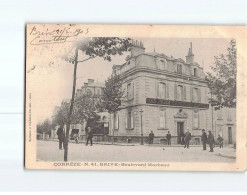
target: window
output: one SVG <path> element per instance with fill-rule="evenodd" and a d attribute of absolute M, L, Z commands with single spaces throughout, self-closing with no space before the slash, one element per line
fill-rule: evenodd
<path fill-rule="evenodd" d="M 198 69 L 194 68 L 194 76 L 197 77 L 197 70 Z"/>
<path fill-rule="evenodd" d="M 228 109 L 227 114 L 227 119 L 228 121 L 232 121 L 232 113 L 230 109 Z"/>
<path fill-rule="evenodd" d="M 92 93 L 90 89 L 87 89 L 87 94 L 89 95 L 93 94 Z"/>
<path fill-rule="evenodd" d="M 133 129 L 133 125 L 134 127 L 133 122 L 134 117 L 133 119 L 133 114 L 132 110 L 128 110 L 127 115 L 126 128 L 129 129 Z"/>
<path fill-rule="evenodd" d="M 223 130 L 221 125 L 216 126 L 218 127 L 218 135 L 223 136 Z"/>
<path fill-rule="evenodd" d="M 199 127 L 199 111 L 194 111 L 194 116 L 193 123 L 194 129 L 198 129 Z"/>
<path fill-rule="evenodd" d="M 165 99 L 166 97 L 166 84 L 164 83 L 158 83 L 158 98 Z"/>
<path fill-rule="evenodd" d="M 193 93 L 193 98 L 194 102 L 199 102 L 199 92 L 198 88 L 194 88 Z"/>
<path fill-rule="evenodd" d="M 159 69 L 164 70 L 165 70 L 165 61 L 164 60 L 160 60 L 159 65 Z"/>
<path fill-rule="evenodd" d="M 127 98 L 130 99 L 131 97 L 131 84 L 129 84 L 131 83 L 127 84 Z"/>
<path fill-rule="evenodd" d="M 178 101 L 182 101 L 183 97 L 182 99 L 183 95 L 183 86 L 179 85 L 178 84 L 177 91 L 177 99 Z"/>
<path fill-rule="evenodd" d="M 114 120 L 113 118 L 114 122 L 114 129 L 119 129 L 119 117 L 118 113 L 114 113 Z"/>
<path fill-rule="evenodd" d="M 129 100 L 134 98 L 134 87 L 133 83 L 131 84 L 132 83 L 128 83 L 127 86 L 127 97 Z"/>
<path fill-rule="evenodd" d="M 160 114 L 159 119 L 160 123 L 159 127 L 160 125 L 160 128 L 165 128 L 166 126 L 166 111 L 164 110 L 160 110 Z"/>
<path fill-rule="evenodd" d="M 218 120 L 222 120 L 223 119 L 222 110 L 221 109 L 217 111 L 217 118 Z"/>
<path fill-rule="evenodd" d="M 96 95 L 100 95 L 101 93 L 101 89 L 97 88 L 99 89 L 96 89 Z"/>
<path fill-rule="evenodd" d="M 182 65 L 181 64 L 177 64 L 177 72 L 180 74 L 182 74 Z"/>

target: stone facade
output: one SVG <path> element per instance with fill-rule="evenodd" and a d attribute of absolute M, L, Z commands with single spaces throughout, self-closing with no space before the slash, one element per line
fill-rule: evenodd
<path fill-rule="evenodd" d="M 169 130 L 172 136 L 172 144 L 180 144 L 182 135 L 189 129 L 193 137 L 191 143 L 200 145 L 201 129 L 212 130 L 214 118 L 212 116 L 212 109 L 208 103 L 210 92 L 205 79 L 205 75 L 203 69 L 198 63 L 194 62 L 194 56 L 191 45 L 185 62 L 182 58 L 177 59 L 158 53 L 145 53 L 145 49 L 142 43 L 135 41 L 131 51 L 131 55 L 126 58 L 126 62 L 122 65 L 113 65 L 113 74 L 118 74 L 123 81 L 123 88 L 125 92 L 125 98 L 122 102 L 121 107 L 117 113 L 110 116 L 110 135 L 114 141 L 133 142 L 139 142 L 143 133 L 144 142 L 147 142 L 147 138 L 152 129 L 155 135 L 154 143 L 166 143 L 165 137 Z M 213 129 L 215 135 L 218 133 Z"/>
<path fill-rule="evenodd" d="M 218 135 L 222 136 L 224 140 L 224 144 L 234 144 L 236 141 L 236 109 L 232 108 L 222 108 L 222 109 L 215 111 L 214 112 L 214 129 L 216 138 L 217 140 Z"/>

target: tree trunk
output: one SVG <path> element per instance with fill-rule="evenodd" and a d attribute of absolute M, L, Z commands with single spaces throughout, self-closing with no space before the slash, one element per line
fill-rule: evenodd
<path fill-rule="evenodd" d="M 66 127 L 66 133 L 64 145 L 64 161 L 66 162 L 68 159 L 68 150 L 69 134 L 70 126 L 71 122 L 71 118 L 73 110 L 74 100 L 76 85 L 76 75 L 77 71 L 78 55 L 78 48 L 76 48 L 75 53 L 75 61 L 74 68 L 73 83 L 72 98 L 71 100 L 69 113 L 68 118 L 68 123 Z"/>

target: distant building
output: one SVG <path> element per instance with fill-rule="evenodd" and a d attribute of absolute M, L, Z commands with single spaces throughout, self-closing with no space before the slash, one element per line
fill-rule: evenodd
<path fill-rule="evenodd" d="M 224 144 L 232 144 L 236 143 L 236 109 L 234 108 L 222 108 L 222 109 L 214 111 L 214 117 L 213 115 L 214 121 L 214 125 L 216 140 L 218 136 L 218 135 L 222 136 L 224 140 Z"/>
<path fill-rule="evenodd" d="M 76 97 L 79 96 L 84 95 L 88 95 L 92 96 L 92 97 L 95 102 L 96 103 L 98 99 L 102 96 L 103 90 L 103 89 L 105 86 L 106 85 L 102 82 L 95 82 L 94 79 L 88 79 L 88 82 L 83 85 L 80 89 L 77 89 L 76 96 Z M 108 112 L 96 112 L 98 116 L 99 114 L 100 118 L 99 122 L 103 123 L 108 123 L 109 119 L 108 120 L 109 116 Z M 81 124 L 79 134 L 81 135 L 79 136 L 84 136 L 86 134 L 85 131 L 87 124 L 88 123 L 84 120 L 85 121 Z M 77 127 L 79 127 L 79 124 L 76 124 Z M 108 128 L 107 126 L 107 130 L 108 132 Z"/>
<path fill-rule="evenodd" d="M 217 120 L 216 129 L 214 122 L 215 118 L 212 117 L 212 109 L 208 102 L 208 98 L 210 94 L 203 69 L 198 63 L 194 61 L 194 56 L 191 43 L 188 53 L 186 57 L 186 61 L 180 58 L 176 59 L 167 55 L 155 52 L 151 53 L 146 53 L 143 44 L 134 40 L 131 55 L 126 58 L 126 63 L 113 66 L 113 74 L 119 75 L 123 82 L 123 88 L 126 93 L 120 109 L 116 114 L 112 114 L 110 118 L 110 136 L 117 142 L 140 142 L 142 132 L 145 143 L 150 132 L 153 131 L 155 135 L 155 143 L 164 143 L 166 134 L 170 131 L 172 138 L 172 144 L 181 144 L 184 133 L 189 129 L 193 137 L 191 141 L 192 144 L 201 144 L 201 129 L 212 130 L 216 136 L 220 127 Z M 232 127 L 232 135 L 235 134 L 235 129 Z M 231 123 L 235 124 L 234 117 Z M 230 124 L 226 121 L 224 125 Z M 231 137 L 235 140 L 235 135 Z M 225 137 L 225 141 L 230 138 Z"/>
<path fill-rule="evenodd" d="M 82 89 L 77 89 L 77 91 L 76 95 L 90 94 L 94 96 L 96 98 L 101 96 L 102 95 L 102 91 L 105 86 L 104 83 L 100 82 L 95 82 L 94 79 L 88 79 L 88 82 L 84 84 L 81 88 Z"/>

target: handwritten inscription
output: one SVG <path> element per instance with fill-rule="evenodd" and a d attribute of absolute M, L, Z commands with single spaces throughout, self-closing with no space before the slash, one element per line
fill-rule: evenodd
<path fill-rule="evenodd" d="M 50 30 L 49 28 L 43 29 L 39 29 L 35 26 L 34 26 L 29 34 L 32 38 L 33 37 L 31 41 L 30 42 L 31 45 L 40 45 L 47 44 L 64 43 L 68 41 L 70 39 L 68 38 L 76 37 L 82 34 L 86 34 L 85 35 L 89 33 L 89 29 L 87 28 L 83 29 L 81 28 L 73 29 L 75 28 L 66 27 L 54 29 Z"/>

